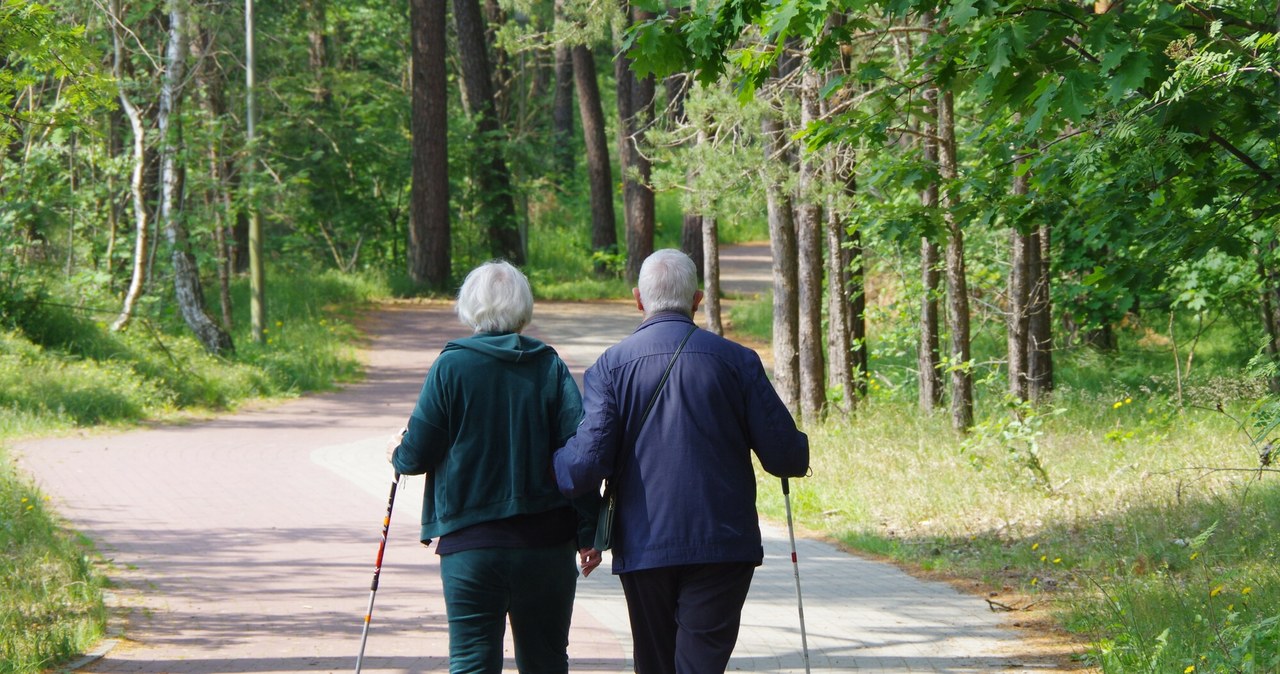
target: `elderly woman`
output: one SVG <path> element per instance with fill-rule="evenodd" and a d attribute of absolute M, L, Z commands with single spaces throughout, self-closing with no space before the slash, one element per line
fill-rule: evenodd
<path fill-rule="evenodd" d="M 584 576 L 600 563 L 599 553 L 591 549 L 598 495 L 570 503 L 557 489 L 551 468 L 551 453 L 573 435 L 582 415 L 581 396 L 564 362 L 550 346 L 519 333 L 531 319 L 534 300 L 526 277 L 512 265 L 499 261 L 482 264 L 467 276 L 457 297 L 456 314 L 475 334 L 448 343 L 430 369 L 402 439 L 392 451 L 391 461 L 400 474 L 427 474 L 420 540 L 427 544 L 436 539 L 448 619 L 451 672 L 501 672 L 506 619 L 510 618 L 519 672 L 566 672 L 568 635 L 577 575 L 575 552 L 580 555 Z"/>

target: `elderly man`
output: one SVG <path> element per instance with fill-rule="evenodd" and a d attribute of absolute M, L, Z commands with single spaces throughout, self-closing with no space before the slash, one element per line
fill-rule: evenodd
<path fill-rule="evenodd" d="M 420 539 L 426 544 L 436 537 L 449 627 L 450 672 L 501 673 L 504 631 L 508 616 L 512 627 L 516 663 L 520 672 L 566 672 L 568 635 L 577 575 L 575 551 L 581 556 L 584 576 L 600 563 L 599 553 L 591 549 L 598 494 L 588 494 L 573 505 L 558 491 L 551 476 L 551 455 L 574 431 L 581 417 L 581 397 L 566 365 L 548 345 L 519 333 L 531 319 L 534 302 L 526 276 L 507 262 L 488 262 L 472 271 L 462 285 L 456 304 L 459 318 L 476 332 L 473 336 L 448 343 L 430 369 L 402 439 L 392 448 L 391 461 L 401 474 L 427 474 Z"/>
<path fill-rule="evenodd" d="M 759 357 L 751 350 L 696 327 L 691 319 L 702 298 L 693 261 L 679 250 L 659 250 L 644 261 L 634 297 L 645 318 L 633 334 L 606 351 L 585 374 L 584 419 L 575 436 L 553 456 L 557 482 L 567 496 L 595 493 L 608 477 L 617 495 L 616 533 L 613 550 L 613 573 L 620 575 L 630 613 L 636 671 L 643 674 L 724 672 L 737 639 L 742 608 L 755 569 L 763 560 L 751 454 L 753 449 L 765 470 L 777 476 L 796 477 L 808 471 L 808 438 L 800 432 L 766 376 Z"/>

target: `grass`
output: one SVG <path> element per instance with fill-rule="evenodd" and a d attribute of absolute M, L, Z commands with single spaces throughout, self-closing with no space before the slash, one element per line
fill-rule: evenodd
<path fill-rule="evenodd" d="M 264 340 L 260 345 L 248 338 L 248 288 L 241 282 L 234 287 L 236 354 L 227 358 L 209 356 L 189 334 L 173 308 L 150 300 L 128 330 L 114 334 L 106 328 L 112 314 L 85 309 L 105 302 L 92 293 L 56 288 L 2 306 L 0 338 L 0 656 L 0 674 L 39 672 L 86 651 L 103 633 L 106 615 L 101 594 L 105 581 L 94 565 L 92 551 L 45 508 L 45 498 L 19 474 L 3 452 L 3 443 L 24 436 L 92 426 L 121 426 L 147 420 L 230 409 L 249 399 L 323 390 L 361 377 L 361 364 L 355 349 L 362 336 L 355 324 L 370 301 L 389 292 L 377 277 L 325 273 L 272 275 Z"/>
<path fill-rule="evenodd" d="M 920 415 L 907 369 L 910 356 L 873 348 L 871 394 L 853 414 L 810 428 L 813 477 L 791 483 L 797 522 L 854 550 L 887 558 L 919 572 L 972 581 L 1020 606 L 1037 602 L 1083 645 L 1081 660 L 1106 672 L 1280 672 L 1280 484 L 1275 472 L 1259 472 L 1258 448 L 1247 434 L 1250 409 L 1265 391 L 1240 374 L 1248 353 L 1225 331 L 1200 343 L 1191 373 L 1174 366 L 1170 343 L 1126 332 L 1119 354 L 1106 355 L 1083 349 L 1063 350 L 1057 358 L 1059 387 L 1049 402 L 1039 407 L 1005 405 L 1002 373 L 990 364 L 978 368 L 978 426 L 965 436 L 951 430 L 947 412 Z M 731 325 L 756 339 L 769 339 L 768 298 L 734 306 Z M 761 476 L 760 507 L 774 517 L 782 517 L 782 501 L 772 477 Z M 988 339 L 974 348 L 994 364 L 1000 344 Z"/>
<path fill-rule="evenodd" d="M 45 506 L 45 500 L 29 482 L 19 477 L 7 458 L 0 451 L 0 674 L 39 672 L 79 651 L 102 636 L 107 613 L 102 600 L 103 578 L 95 570 L 87 547 L 64 530 Z"/>

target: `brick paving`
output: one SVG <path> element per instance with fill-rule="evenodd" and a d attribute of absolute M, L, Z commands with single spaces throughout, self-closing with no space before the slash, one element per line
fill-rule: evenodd
<path fill-rule="evenodd" d="M 17 443 L 15 455 L 72 526 L 93 540 L 109 564 L 124 637 L 81 671 L 106 673 L 341 672 L 353 669 L 391 474 L 385 459 L 385 440 L 409 414 L 429 363 L 446 340 L 467 333 L 444 304 L 395 304 L 373 315 L 367 380 L 335 392 L 190 423 L 114 433 L 87 433 Z M 812 671 L 927 672 L 1057 671 L 988 610 L 981 598 L 959 593 L 946 584 L 920 581 L 891 566 L 851 556 L 819 541 L 799 540 L 799 551 Z M 415 542 L 423 478 L 402 479 L 364 663 L 367 672 L 447 671 L 447 638 L 436 555 Z M 794 580 L 785 528 L 765 522 L 766 563 L 756 573 L 731 671 L 803 672 Z M 631 672 L 629 627 L 621 590 L 606 561 L 599 572 L 579 581 L 570 649 L 572 672 Z M 632 304 L 538 304 L 529 333 L 555 345 L 578 376 L 602 349 L 631 331 L 641 318 Z M 508 643 L 507 670 L 515 671 Z"/>

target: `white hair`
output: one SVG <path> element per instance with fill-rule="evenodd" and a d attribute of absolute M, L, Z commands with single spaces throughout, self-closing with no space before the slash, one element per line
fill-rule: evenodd
<path fill-rule="evenodd" d="M 678 311 L 687 315 L 691 314 L 694 297 L 698 289 L 697 272 L 696 266 L 690 257 L 678 249 L 661 249 L 653 253 L 643 261 L 639 275 L 638 286 L 640 297 L 647 316 L 662 311 Z"/>
<path fill-rule="evenodd" d="M 456 312 L 462 322 L 477 332 L 491 332 L 496 333 L 519 332 L 531 321 L 533 309 L 533 298 L 529 282 L 523 273 L 508 262 L 497 260 L 480 265 L 468 274 L 459 291 L 456 306 Z"/>

